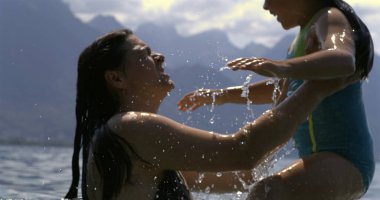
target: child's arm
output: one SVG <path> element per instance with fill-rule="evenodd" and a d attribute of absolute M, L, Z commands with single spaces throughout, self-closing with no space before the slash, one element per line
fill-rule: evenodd
<path fill-rule="evenodd" d="M 266 76 L 287 77 L 299 79 L 326 79 L 349 76 L 355 72 L 355 46 L 352 33 L 352 28 L 344 15 L 339 10 L 332 8 L 333 9 L 326 10 L 319 18 L 310 32 L 306 41 L 306 52 L 315 52 L 304 56 L 281 61 L 275 61 L 264 58 L 260 58 L 238 59 L 233 61 L 228 64 L 233 70 L 241 69 L 246 70 L 251 70 Z"/>
<path fill-rule="evenodd" d="M 241 96 L 242 92 L 242 86 L 237 86 L 235 87 L 230 87 L 223 89 L 213 89 L 215 90 L 207 89 L 203 89 L 194 91 L 187 94 L 178 102 L 178 109 L 183 111 L 190 110 L 194 110 L 202 106 L 209 105 L 213 104 L 213 93 L 215 96 L 215 100 L 214 104 L 219 105 L 227 103 L 243 104 L 247 104 L 247 98 Z M 266 80 L 249 85 L 249 100 L 254 104 L 268 104 L 272 102 L 273 85 L 268 85 Z"/>

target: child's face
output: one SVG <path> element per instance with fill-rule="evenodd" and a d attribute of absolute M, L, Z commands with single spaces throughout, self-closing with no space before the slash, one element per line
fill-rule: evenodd
<path fill-rule="evenodd" d="M 269 11 L 270 13 L 276 17 L 278 22 L 281 23 L 282 27 L 287 30 L 296 26 L 300 25 L 299 22 L 302 16 L 303 16 L 302 12 L 299 11 L 299 6 L 300 1 L 294 0 L 265 0 L 263 7 L 264 9 Z"/>

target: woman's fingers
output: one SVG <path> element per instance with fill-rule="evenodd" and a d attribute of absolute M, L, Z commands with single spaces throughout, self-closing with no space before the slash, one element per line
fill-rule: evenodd
<path fill-rule="evenodd" d="M 206 105 L 211 103 L 212 101 L 212 95 L 213 91 L 208 89 L 200 89 L 195 91 L 194 91 L 187 94 L 177 103 L 178 107 L 179 110 L 184 111 L 188 110 L 192 111 Z"/>
<path fill-rule="evenodd" d="M 203 105 L 205 103 L 199 97 L 199 92 L 195 91 L 195 92 L 190 93 L 184 96 L 177 104 L 180 111 L 194 110 Z"/>

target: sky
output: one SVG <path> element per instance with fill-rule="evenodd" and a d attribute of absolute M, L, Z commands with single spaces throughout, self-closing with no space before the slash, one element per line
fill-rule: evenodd
<path fill-rule="evenodd" d="M 173 25 L 182 36 L 187 36 L 203 32 L 212 29 L 219 29 L 225 31 L 228 35 L 230 40 L 238 47 L 242 47 L 251 42 L 259 43 L 269 47 L 273 46 L 281 37 L 291 33 L 297 33 L 297 28 L 287 31 L 283 30 L 275 18 L 266 11 L 262 9 L 263 0 L 62 0 L 68 3 L 71 9 L 77 17 L 84 21 L 89 21 L 95 16 L 100 14 L 105 15 L 112 15 L 121 23 L 125 26 L 134 30 L 140 25 L 147 22 L 152 22 L 163 25 Z M 356 11 L 369 28 L 372 34 L 375 45 L 376 52 L 380 55 L 380 28 L 377 24 L 377 20 L 380 19 L 380 1 L 374 0 L 346 0 Z"/>

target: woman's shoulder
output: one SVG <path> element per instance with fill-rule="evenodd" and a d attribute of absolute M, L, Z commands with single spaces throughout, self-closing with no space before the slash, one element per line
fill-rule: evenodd
<path fill-rule="evenodd" d="M 150 130 L 152 131 L 152 127 L 154 127 L 160 124 L 166 123 L 171 120 L 170 119 L 158 114 L 145 112 L 135 112 L 133 111 L 122 113 L 115 115 L 108 120 L 107 125 L 114 133 L 119 134 L 125 134 L 131 132 L 138 132 L 151 129 Z"/>
<path fill-rule="evenodd" d="M 130 111 L 128 112 L 120 113 L 111 117 L 107 123 L 110 126 L 115 126 L 122 125 L 126 123 L 141 123 L 148 122 L 155 119 L 160 119 L 167 118 L 163 116 L 158 114 L 146 112 L 142 112 Z"/>

